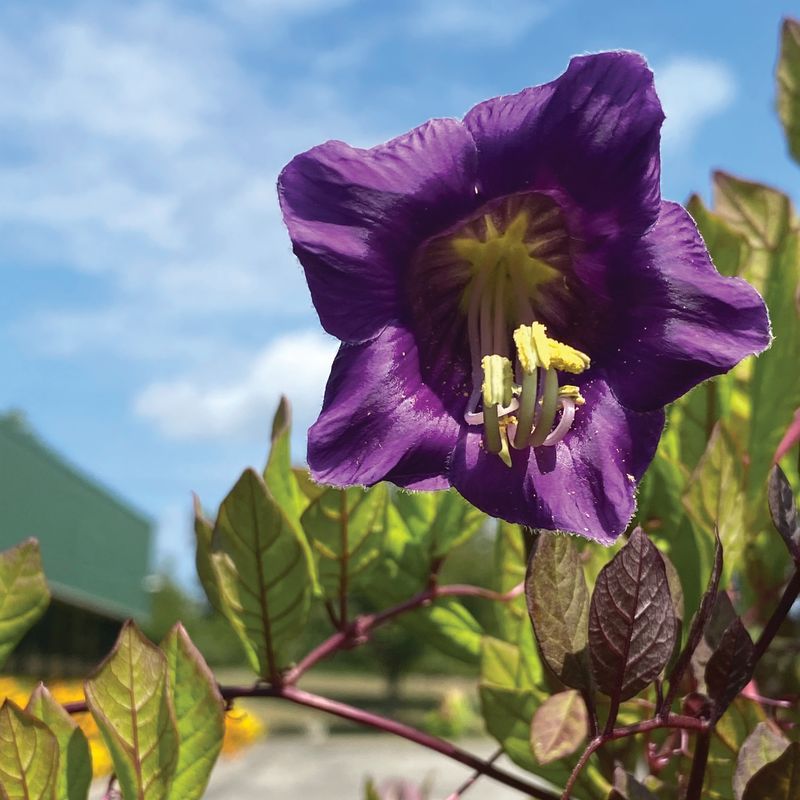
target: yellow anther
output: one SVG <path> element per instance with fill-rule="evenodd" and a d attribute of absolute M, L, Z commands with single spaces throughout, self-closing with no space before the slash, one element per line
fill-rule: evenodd
<path fill-rule="evenodd" d="M 540 323 L 535 322 L 530 325 L 521 325 L 514 332 L 513 336 L 520 365 L 526 374 L 532 374 L 537 368 L 542 367 L 546 369 L 550 367 L 551 353 L 550 341 L 546 335 L 546 327 Z"/>
<path fill-rule="evenodd" d="M 482 386 L 484 410 L 488 407 L 499 406 L 507 406 L 511 404 L 513 386 L 511 361 L 506 357 L 494 354 L 483 357 L 482 364 L 484 375 L 483 388 Z"/>
<path fill-rule="evenodd" d="M 577 407 L 585 404 L 585 400 L 582 396 L 578 387 L 573 385 L 564 385 L 559 387 L 559 397 L 572 399 Z"/>
<path fill-rule="evenodd" d="M 589 356 L 570 346 L 554 340 L 549 339 L 550 349 L 550 362 L 552 367 L 561 372 L 568 372 L 574 374 L 579 374 L 586 370 L 590 365 L 591 361 Z"/>

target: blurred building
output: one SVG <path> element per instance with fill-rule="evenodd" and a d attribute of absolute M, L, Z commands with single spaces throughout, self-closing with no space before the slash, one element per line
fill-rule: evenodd
<path fill-rule="evenodd" d="M 150 612 L 146 587 L 152 530 L 151 521 L 53 451 L 30 430 L 21 415 L 13 413 L 0 416 L 0 550 L 5 550 L 31 535 L 40 541 L 44 568 L 53 596 L 49 609 L 21 643 L 4 669 L 46 675 L 82 673 L 101 659 L 113 645 L 121 621 L 129 617 L 144 618 Z"/>

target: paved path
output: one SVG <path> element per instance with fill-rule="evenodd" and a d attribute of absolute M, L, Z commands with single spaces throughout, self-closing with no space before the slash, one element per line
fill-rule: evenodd
<path fill-rule="evenodd" d="M 205 797 L 209 800 L 320 800 L 362 800 L 365 776 L 370 775 L 379 783 L 387 778 L 400 777 L 419 782 L 429 780 L 431 800 L 444 800 L 471 772 L 459 764 L 406 741 L 383 735 L 338 735 L 321 741 L 300 737 L 280 737 L 268 738 L 234 759 L 219 761 Z M 520 793 L 483 778 L 470 789 L 467 800 L 522 800 Z M 460 741 L 463 748 L 483 757 L 489 756 L 497 747 L 493 741 L 481 739 Z M 523 775 L 504 758 L 497 764 Z"/>

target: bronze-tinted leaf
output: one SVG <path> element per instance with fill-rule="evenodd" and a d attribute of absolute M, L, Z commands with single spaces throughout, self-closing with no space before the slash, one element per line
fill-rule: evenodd
<path fill-rule="evenodd" d="M 742 800 L 797 800 L 800 796 L 800 742 L 792 742 L 778 758 L 762 767 L 747 783 Z"/>
<path fill-rule="evenodd" d="M 641 528 L 637 528 L 626 545 L 600 573 L 592 596 L 589 619 L 589 647 L 594 678 L 599 688 L 616 702 L 630 698 L 657 678 L 672 653 L 676 631 L 676 622 L 665 567 L 660 554 Z"/>
<path fill-rule="evenodd" d="M 800 163 L 800 21 L 788 18 L 783 21 L 780 54 L 777 67 L 778 95 L 778 112 L 785 131 L 789 149 L 794 159 Z"/>
<path fill-rule="evenodd" d="M 737 800 L 741 800 L 748 782 L 753 775 L 765 765 L 778 758 L 785 750 L 790 743 L 770 722 L 760 722 L 743 743 L 738 754 L 733 782 L 734 793 Z"/>
<path fill-rule="evenodd" d="M 584 574 L 577 549 L 569 535 L 543 534 L 538 539 L 530 560 L 525 586 L 528 609 L 540 649 L 547 664 L 564 684 L 573 688 L 589 690 L 591 682 L 587 651 L 589 606 L 590 602 Z"/>
<path fill-rule="evenodd" d="M 729 625 L 723 634 L 718 646 L 714 650 L 706 666 L 705 672 L 706 692 L 715 703 L 715 717 L 719 718 L 730 703 L 749 682 L 752 672 L 754 656 L 754 647 L 751 638 L 738 616 Z"/>
<path fill-rule="evenodd" d="M 797 507 L 791 485 L 779 465 L 775 464 L 771 470 L 768 483 L 768 502 L 773 524 L 785 542 L 792 557 L 796 560 L 800 560 L 800 521 L 798 521 Z"/>
<path fill-rule="evenodd" d="M 574 690 L 569 690 L 553 695 L 537 708 L 531 723 L 531 745 L 535 756 L 541 764 L 546 764 L 574 753 L 586 738 L 588 731 L 588 719 L 586 706 L 579 692 Z"/>

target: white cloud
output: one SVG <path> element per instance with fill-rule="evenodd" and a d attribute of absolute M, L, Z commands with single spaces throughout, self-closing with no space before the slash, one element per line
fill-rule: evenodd
<path fill-rule="evenodd" d="M 296 430 L 303 430 L 311 423 L 320 406 L 324 387 L 336 349 L 336 343 L 321 333 L 307 331 L 279 337 L 255 355 L 250 364 L 231 380 L 214 379 L 206 375 L 192 376 L 151 384 L 140 393 L 135 402 L 135 413 L 151 422 L 167 437 L 182 440 L 214 440 L 263 435 L 267 429 L 280 394 L 286 394 L 292 403 L 297 423 Z"/>
<path fill-rule="evenodd" d="M 666 119 L 663 128 L 664 147 L 675 149 L 682 149 L 688 146 L 704 122 L 728 109 L 735 99 L 737 90 L 735 78 L 729 67 L 721 62 L 698 57 L 682 56 L 669 61 L 662 69 L 655 69 L 656 88 L 665 111 Z"/>
<path fill-rule="evenodd" d="M 456 43 L 465 38 L 472 44 L 503 45 L 510 44 L 524 37 L 530 29 L 550 15 L 554 2 L 545 3 L 540 0 L 438 0 L 434 2 L 420 0 L 412 16 L 411 29 L 416 35 L 430 37 L 454 37 Z"/>
<path fill-rule="evenodd" d="M 276 173 L 293 154 L 331 136 L 372 143 L 343 106 L 334 81 L 322 82 L 312 76 L 280 77 L 271 65 L 256 71 L 240 62 L 236 35 L 216 19 L 162 4 L 117 6 L 75 17 L 44 16 L 27 37 L 0 32 L 0 124 L 18 158 L 0 158 L 0 225 L 15 232 L 15 263 L 7 269 L 30 269 L 36 259 L 95 276 L 103 284 L 104 307 L 88 307 L 81 297 L 47 295 L 42 307 L 17 326 L 26 341 L 62 355 L 98 348 L 121 355 L 164 359 L 155 342 L 200 364 L 209 354 L 195 344 L 242 322 L 243 313 L 262 325 L 264 318 L 297 323 L 311 312 L 308 293 L 280 219 L 275 190 Z M 286 19 L 300 12 L 291 4 L 243 3 L 270 8 L 273 19 Z M 306 13 L 322 10 L 325 0 L 304 0 Z M 98 330 L 114 331 L 114 336 L 99 337 Z"/>

